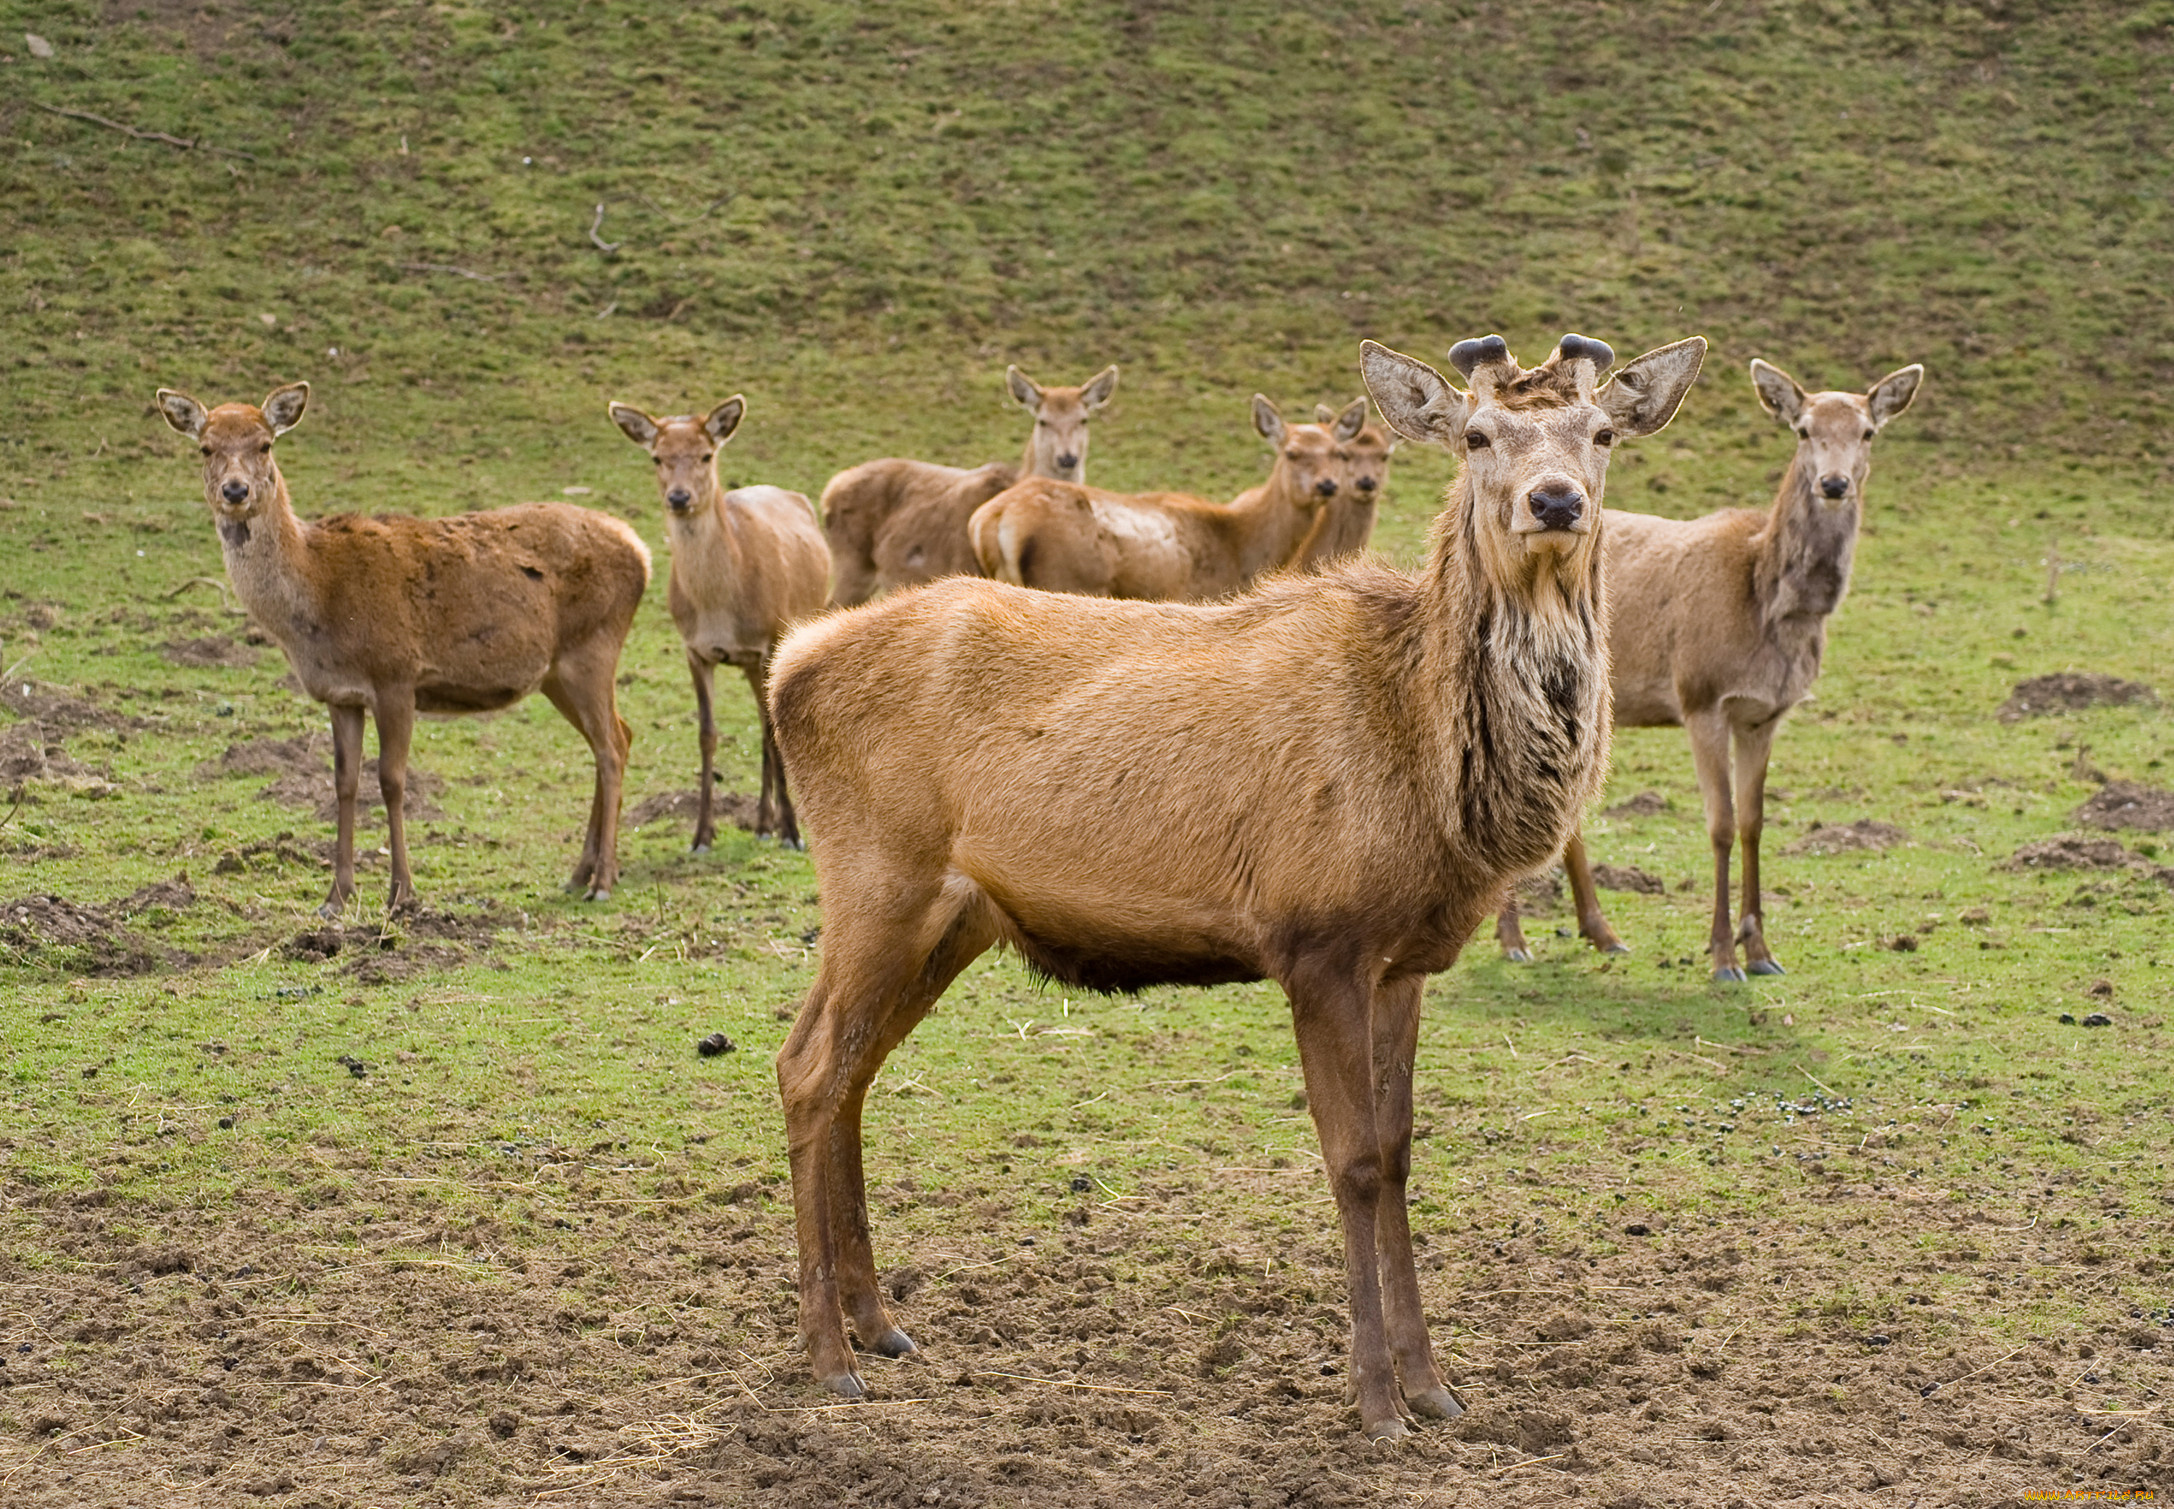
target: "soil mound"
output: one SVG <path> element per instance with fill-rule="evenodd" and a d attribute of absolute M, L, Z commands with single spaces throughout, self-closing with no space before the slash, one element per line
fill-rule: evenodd
<path fill-rule="evenodd" d="M 1638 818 L 1654 816 L 1672 810 L 1672 803 L 1656 791 L 1648 790 L 1640 792 L 1615 806 L 1603 810 L 1603 815 L 1612 818 Z"/>
<path fill-rule="evenodd" d="M 172 665 L 193 668 L 246 668 L 255 666 L 260 658 L 259 652 L 237 642 L 225 635 L 210 635 L 186 640 L 170 640 L 160 645 L 160 654 Z"/>
<path fill-rule="evenodd" d="M 629 809 L 623 820 L 623 825 L 632 828 L 669 818 L 693 824 L 698 814 L 699 794 L 692 789 L 651 795 Z M 719 791 L 714 794 L 713 807 L 717 821 L 730 823 L 746 831 L 754 831 L 760 798 L 746 793 Z"/>
<path fill-rule="evenodd" d="M 1592 873 L 1595 885 L 1608 889 L 1654 895 L 1664 894 L 1667 886 L 1662 879 L 1634 866 L 1619 866 L 1601 864 L 1593 866 Z"/>
<path fill-rule="evenodd" d="M 0 704 L 20 718 L 41 723 L 50 735 L 63 736 L 86 728 L 131 729 L 144 727 L 143 720 L 132 715 L 112 711 L 83 698 L 28 682 L 14 682 L 0 687 Z"/>
<path fill-rule="evenodd" d="M 2070 820 L 2085 826 L 2108 830 L 2129 828 L 2156 831 L 2174 829 L 2174 792 L 2127 781 L 2110 781 L 2094 796 L 2076 809 Z"/>
<path fill-rule="evenodd" d="M 1881 852 L 1906 842 L 1909 836 L 1897 826 L 1872 819 L 1861 819 L 1851 824 L 1828 825 L 1815 822 L 1809 831 L 1783 848 L 1782 852 L 1787 855 L 1813 854 L 1826 855 L 1858 851 Z"/>
<path fill-rule="evenodd" d="M 333 922 L 297 933 L 280 946 L 283 956 L 302 962 L 321 963 L 345 955 L 342 972 L 368 985 L 407 979 L 426 970 L 457 967 L 494 945 L 498 932 L 510 925 L 503 913 L 489 907 L 477 912 L 452 912 L 418 906 L 381 923 L 347 928 Z"/>
<path fill-rule="evenodd" d="M 2077 835 L 2058 835 L 2023 845 L 2002 866 L 2010 870 L 2122 870 L 2142 861 L 2115 840 Z"/>
<path fill-rule="evenodd" d="M 232 776 L 273 776 L 259 798 L 310 810 L 319 821 L 332 822 L 338 815 L 333 777 L 331 739 L 327 732 L 313 732 L 284 739 L 260 739 L 229 745 L 218 760 L 202 763 L 194 773 L 200 781 Z M 411 763 L 407 772 L 406 815 L 410 820 L 437 820 L 445 815 L 434 799 L 446 789 L 444 779 Z M 374 756 L 363 762 L 357 808 L 363 812 L 382 811 L 383 801 L 378 778 L 378 760 Z"/>
<path fill-rule="evenodd" d="M 13 786 L 28 781 L 53 781 L 77 787 L 93 785 L 103 787 L 110 783 L 106 773 L 84 765 L 69 756 L 58 736 L 50 735 L 41 723 L 27 720 L 0 730 L 0 785 Z"/>
<path fill-rule="evenodd" d="M 92 975 L 140 975 L 192 960 L 132 933 L 124 924 L 153 908 L 183 909 L 195 903 L 195 893 L 185 874 L 141 888 L 128 896 L 104 905 L 84 905 L 55 894 L 33 894 L 0 904 L 0 940 L 34 959 L 48 959 Z"/>
<path fill-rule="evenodd" d="M 2012 723 L 2026 717 L 2074 711 L 2105 705 L 2155 704 L 2159 699 L 2151 686 L 2097 672 L 2061 672 L 2030 678 L 2017 684 L 1997 714 L 2001 722 Z"/>

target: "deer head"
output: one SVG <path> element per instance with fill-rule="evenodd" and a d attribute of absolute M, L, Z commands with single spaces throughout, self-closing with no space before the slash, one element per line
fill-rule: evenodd
<path fill-rule="evenodd" d="M 1750 377 L 1764 409 L 1798 436 L 1795 467 L 1815 496 L 1835 505 L 1861 500 L 1863 485 L 1869 473 L 1871 442 L 1887 422 L 1908 408 L 1922 380 L 1924 368 L 1916 363 L 1888 374 L 1863 394 L 1835 391 L 1808 394 L 1788 373 L 1756 357 L 1750 364 Z"/>
<path fill-rule="evenodd" d="M 196 399 L 176 390 L 159 388 L 155 401 L 168 426 L 198 442 L 203 461 L 205 496 L 224 540 L 239 545 L 249 540 L 249 520 L 275 506 L 282 493 L 282 483 L 272 453 L 274 440 L 298 424 L 309 398 L 309 384 L 300 381 L 272 391 L 261 407 L 240 403 L 224 404 L 208 411 Z"/>
<path fill-rule="evenodd" d="M 1362 394 L 1340 412 L 1325 404 L 1316 404 L 1315 421 L 1328 426 L 1341 447 L 1344 481 L 1362 503 L 1376 501 L 1385 483 L 1389 457 L 1401 441 L 1378 427 L 1367 424 L 1369 398 Z"/>
<path fill-rule="evenodd" d="M 631 405 L 613 401 L 607 408 L 611 418 L 628 438 L 643 446 L 654 460 L 659 488 L 673 519 L 691 519 L 713 504 L 720 491 L 716 465 L 718 451 L 743 420 L 747 403 L 742 395 L 733 395 L 704 416 L 687 415 L 658 419 Z"/>
<path fill-rule="evenodd" d="M 1471 532 L 1499 585 L 1508 586 L 1552 565 L 1565 581 L 1584 572 L 1595 549 L 1609 457 L 1618 440 L 1656 433 L 1672 418 L 1700 368 L 1707 343 L 1698 336 L 1656 349 L 1628 364 L 1603 385 L 1599 379 L 1615 359 L 1605 343 L 1572 334 L 1536 369 L 1521 368 L 1499 335 L 1458 342 L 1449 359 L 1472 386 L 1461 392 L 1430 365 L 1370 341 L 1362 343 L 1362 372 L 1367 388 L 1389 424 L 1408 439 L 1441 445 L 1462 460 L 1457 486 L 1466 488 Z"/>
<path fill-rule="evenodd" d="M 1320 423 L 1287 423 L 1273 403 L 1257 392 L 1250 401 L 1255 430 L 1278 452 L 1271 475 L 1282 474 L 1283 484 L 1301 507 L 1310 510 L 1334 497 L 1339 489 L 1343 470 L 1338 442 L 1331 427 Z"/>
<path fill-rule="evenodd" d="M 1007 387 L 1012 400 L 1035 417 L 1030 448 L 1032 459 L 1029 474 L 1061 481 L 1079 481 L 1087 454 L 1088 424 L 1091 415 L 1109 402 L 1117 385 L 1118 369 L 1111 364 L 1082 387 L 1041 387 L 1014 365 L 1006 370 Z"/>

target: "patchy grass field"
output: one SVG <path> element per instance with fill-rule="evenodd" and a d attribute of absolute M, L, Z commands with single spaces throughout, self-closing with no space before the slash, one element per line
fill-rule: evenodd
<path fill-rule="evenodd" d="M 2168 712 L 2159 700 L 2000 716 L 2020 681 L 2066 671 L 2174 688 L 2167 424 L 2170 56 L 2165 6 L 1573 5 L 1543 26 L 1492 4 L 1262 8 L 804 4 L 656 15 L 620 6 L 13 6 L 0 20 L 0 774 L 13 806 L 0 823 L 0 1501 L 9 1504 L 1139 1504 L 2018 1502 L 2026 1492 L 2170 1486 L 2169 949 Z M 1744 989 L 1705 981 L 1706 847 L 1681 734 L 1625 731 L 1592 851 L 1637 889 L 1605 893 L 1633 956 L 1605 962 L 1536 908 L 1537 966 L 1504 966 L 1485 936 L 1429 993 L 1415 1208 L 1435 1335 L 1471 1414 L 1390 1451 L 1365 1446 L 1342 1402 L 1345 1324 L 1337 1242 L 1280 997 L 1271 986 L 1069 999 L 992 956 L 891 1060 L 868 1111 L 878 1254 L 924 1357 L 872 1366 L 873 1403 L 833 1406 L 793 1354 L 790 1208 L 770 1060 L 811 971 L 821 914 L 808 863 L 735 832 L 691 858 L 692 705 L 659 589 L 628 642 L 621 695 L 636 736 L 621 891 L 597 907 L 564 897 L 590 784 L 585 751 L 545 703 L 418 731 L 417 917 L 384 919 L 378 858 L 350 915 L 329 927 L 324 722 L 227 602 L 187 451 L 148 412 L 160 382 L 222 400 L 307 376 L 317 398 L 281 451 L 300 508 L 450 510 L 576 490 L 663 542 L 649 470 L 602 416 L 608 396 L 674 409 L 749 393 L 730 472 L 814 491 L 835 467 L 888 451 L 970 461 L 1017 451 L 1002 364 L 1057 382 L 1124 364 L 1093 454 L 1097 481 L 1231 493 L 1259 475 L 1243 398 L 1349 399 L 1361 333 L 1425 352 L 1494 327 L 1532 352 L 1573 326 L 1631 349 L 1702 330 L 1718 350 L 1675 427 L 1618 463 L 1610 503 L 1682 515 L 1766 498 L 1789 451 L 1741 376 L 1752 353 L 1837 386 L 1923 359 L 1929 388 L 1879 446 L 1859 570 L 1816 695 L 1778 742 L 1768 834 L 1769 935 L 1791 973 Z M 1447 468 L 1400 452 L 1378 544 L 1410 561 Z M 722 681 L 728 785 L 752 786 L 758 745 L 744 691 Z M 184 151 L 55 109 L 199 142 Z"/>

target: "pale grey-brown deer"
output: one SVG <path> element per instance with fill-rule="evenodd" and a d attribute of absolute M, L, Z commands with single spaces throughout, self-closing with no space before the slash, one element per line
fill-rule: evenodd
<path fill-rule="evenodd" d="M 1786 713 L 1806 696 L 1820 669 L 1829 620 L 1848 588 L 1875 435 L 1912 403 L 1924 372 L 1916 363 L 1888 374 L 1865 392 L 1808 392 L 1780 368 L 1755 358 L 1749 374 L 1763 408 L 1796 436 L 1796 449 L 1768 510 L 1731 509 L 1686 522 L 1620 511 L 1612 513 L 1605 551 L 1617 609 L 1611 633 L 1614 720 L 1625 727 L 1683 726 L 1689 738 L 1713 855 L 1712 973 L 1721 982 L 1783 972 L 1765 937 L 1759 865 L 1765 783 L 1773 739 Z M 1583 937 L 1605 952 L 1626 951 L 1601 911 L 1582 836 L 1572 835 L 1563 853 Z M 1513 900 L 1498 917 L 1498 938 L 1510 959 L 1530 959 Z M 1742 902 L 1732 930 L 1729 892 L 1732 841 L 1742 844 Z"/>
<path fill-rule="evenodd" d="M 861 1110 L 875 1073 L 968 963 L 1000 943 L 1065 985 L 1104 991 L 1274 978 L 1288 994 L 1308 1098 L 1342 1227 L 1352 1320 L 1351 1385 L 1367 1435 L 1401 1437 L 1410 1418 L 1460 1412 L 1431 1349 L 1407 1220 L 1414 1065 L 1425 976 L 1448 967 L 1509 884 L 1556 852 L 1603 776 L 1608 740 L 1602 497 L 1612 448 L 1665 425 L 1698 372 L 1705 342 L 1695 338 L 1650 352 L 1601 383 L 1613 355 L 1600 342 L 1569 336 L 1540 368 L 1521 369 L 1499 337 L 1459 343 L 1450 359 L 1471 385 L 1462 391 L 1425 363 L 1366 342 L 1361 373 L 1391 425 L 1462 459 L 1417 574 L 1356 560 L 1212 605 L 1095 600 L 960 578 L 804 625 L 779 650 L 770 692 L 778 739 L 807 817 L 826 919 L 818 970 L 778 1059 L 799 1244 L 800 1333 L 818 1379 L 849 1398 L 865 1392 L 846 1329 L 886 1356 L 913 1352 L 876 1277 L 864 1185 Z"/>

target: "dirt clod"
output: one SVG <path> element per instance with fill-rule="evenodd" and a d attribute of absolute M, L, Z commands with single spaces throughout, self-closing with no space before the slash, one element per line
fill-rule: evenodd
<path fill-rule="evenodd" d="M 2112 1018 L 2108 1014 L 2101 1012 L 2093 1012 L 2081 1018 L 2081 1025 L 2088 1027 L 2103 1027 L 2112 1025 Z"/>
<path fill-rule="evenodd" d="M 2071 821 L 2087 826 L 2106 830 L 2135 829 L 2162 831 L 2174 828 L 2174 792 L 2124 780 L 2109 781 L 2101 790 L 2074 811 Z"/>
<path fill-rule="evenodd" d="M 691 789 L 655 794 L 645 798 L 627 811 L 622 826 L 637 828 L 659 820 L 672 819 L 693 823 L 698 816 L 699 794 Z M 755 795 L 719 790 L 713 795 L 713 812 L 717 821 L 731 824 L 749 832 L 755 829 L 759 800 Z"/>
<path fill-rule="evenodd" d="M 1666 884 L 1662 879 L 1634 866 L 1621 866 L 1599 864 L 1592 867 L 1593 880 L 1597 886 L 1607 889 L 1653 895 L 1665 894 Z"/>
<path fill-rule="evenodd" d="M 2008 699 L 1996 713 L 2001 722 L 2012 723 L 2026 717 L 2078 711 L 2097 706 L 2157 703 L 2157 694 L 2150 686 L 2097 672 L 2060 672 L 2029 678 L 2017 684 Z"/>
<path fill-rule="evenodd" d="M 2010 870 L 2117 870 L 2127 868 L 2136 857 L 2115 840 L 2072 835 L 2058 835 L 2023 845 L 2002 866 Z"/>
<path fill-rule="evenodd" d="M 155 909 L 180 910 L 192 905 L 196 898 L 185 873 L 103 905 L 83 905 L 56 894 L 33 894 L 0 904 L 0 939 L 33 958 L 60 964 L 92 975 L 139 975 L 193 961 L 190 957 L 146 940 L 125 925 Z"/>
<path fill-rule="evenodd" d="M 1654 816 L 1672 810 L 1672 803 L 1657 791 L 1645 790 L 1612 807 L 1603 810 L 1603 815 L 1612 818 L 1640 818 Z"/>
<path fill-rule="evenodd" d="M 1783 853 L 1789 855 L 1809 854 L 1826 855 L 1860 851 L 1881 852 L 1908 841 L 1908 835 L 1895 825 L 1872 819 L 1860 819 L 1850 824 L 1831 825 L 1815 822 L 1805 834 L 1784 847 Z"/>

